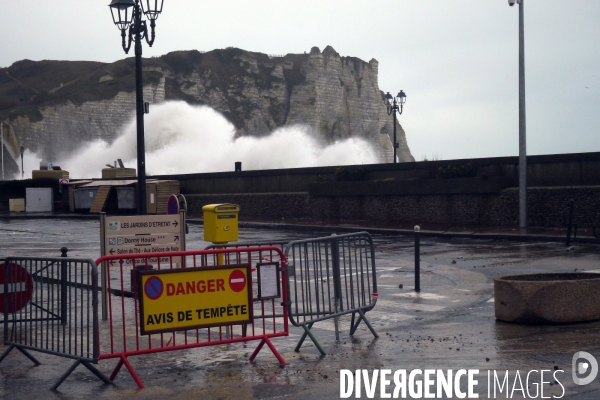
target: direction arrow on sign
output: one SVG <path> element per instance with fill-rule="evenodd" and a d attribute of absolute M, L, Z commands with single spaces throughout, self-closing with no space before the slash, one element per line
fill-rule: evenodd
<path fill-rule="evenodd" d="M 159 260 L 157 257 L 152 257 L 150 258 L 123 259 L 123 265 L 128 266 L 132 266 L 134 261 L 136 266 L 141 265 L 152 265 L 156 266 L 158 264 Z M 169 266 L 172 262 L 173 265 L 177 264 L 181 264 L 181 257 L 176 256 L 174 257 L 167 257 L 161 257 L 160 259 L 161 268 L 165 268 L 165 266 Z"/>
<path fill-rule="evenodd" d="M 178 216 L 168 215 L 147 215 L 143 216 L 121 216 L 105 217 L 105 228 L 106 236 L 145 234 L 170 233 L 180 233 Z"/>
<path fill-rule="evenodd" d="M 156 245 L 176 243 L 180 243 L 180 234 L 165 233 L 167 234 L 130 235 L 114 236 L 108 237 L 107 244 L 109 246 L 125 246 L 148 245 Z"/>
<path fill-rule="evenodd" d="M 125 246 L 110 246 L 107 251 L 107 255 L 121 255 L 138 254 L 142 255 L 147 253 L 151 253 L 177 251 L 181 250 L 179 243 L 170 243 L 172 244 L 149 245 Z"/>

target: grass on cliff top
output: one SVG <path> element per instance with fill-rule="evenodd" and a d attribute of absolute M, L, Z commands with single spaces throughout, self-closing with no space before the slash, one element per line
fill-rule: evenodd
<path fill-rule="evenodd" d="M 81 104 L 88 101 L 96 101 L 114 98 L 121 91 L 135 91 L 135 67 L 133 57 L 110 64 L 96 62 L 74 61 L 39 61 L 23 60 L 15 63 L 7 68 L 0 69 L 0 118 L 13 117 L 20 115 L 26 116 L 34 122 L 42 118 L 39 108 L 65 103 L 69 101 L 75 104 Z M 144 84 L 157 83 L 163 75 L 157 72 L 149 71 L 143 74 Z M 101 78 L 108 75 L 112 76 L 112 80 L 100 82 Z"/>
<path fill-rule="evenodd" d="M 204 104 L 203 99 L 198 99 L 184 93 L 181 88 L 193 84 L 195 80 L 185 81 L 194 74 L 210 77 L 204 81 L 207 91 L 221 90 L 226 98 L 226 109 L 220 111 L 239 129 L 243 127 L 254 111 L 254 105 L 248 102 L 244 93 L 248 89 L 268 90 L 275 85 L 285 84 L 289 94 L 295 85 L 304 82 L 305 77 L 301 72 L 301 64 L 309 59 L 307 54 L 288 54 L 282 59 L 272 60 L 266 54 L 250 52 L 235 48 L 226 48 L 203 53 L 196 51 L 176 51 L 157 58 L 143 59 L 142 67 L 158 67 L 176 74 L 176 79 L 167 79 L 166 99 L 181 100 L 191 103 Z M 0 119 L 13 119 L 19 116 L 26 116 L 33 122 L 42 120 L 41 108 L 71 102 L 77 105 L 87 102 L 112 99 L 120 92 L 131 92 L 135 90 L 135 62 L 133 56 L 110 64 L 84 61 L 55 61 L 49 60 L 37 61 L 25 60 L 19 61 L 7 68 L 0 69 Z M 292 60 L 294 68 L 284 70 L 285 82 L 272 75 L 274 64 Z M 159 82 L 164 75 L 156 71 L 143 71 L 144 85 Z M 276 103 L 274 121 L 284 124 L 288 109 Z M 255 61 L 258 69 L 251 66 Z"/>

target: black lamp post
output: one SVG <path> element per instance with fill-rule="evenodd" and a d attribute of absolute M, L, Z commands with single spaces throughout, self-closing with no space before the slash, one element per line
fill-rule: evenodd
<path fill-rule="evenodd" d="M 24 165 L 23 161 L 24 157 L 24 150 L 25 150 L 24 146 L 20 146 L 20 147 L 21 161 L 22 179 L 24 179 L 24 169 L 23 165 Z"/>
<path fill-rule="evenodd" d="M 145 150 L 144 143 L 144 113 L 148 111 L 143 102 L 142 63 L 142 41 L 144 37 L 149 46 L 153 44 L 155 37 L 155 21 L 162 10 L 164 0 L 112 0 L 110 7 L 114 23 L 121 30 L 122 46 L 126 54 L 129 52 L 132 42 L 135 42 L 136 84 L 136 112 L 137 134 L 137 162 L 138 184 L 138 214 L 147 215 L 146 194 Z M 145 20 L 142 20 L 142 12 L 150 21 L 150 38 Z M 126 43 L 126 29 L 128 29 L 128 43 Z"/>
<path fill-rule="evenodd" d="M 393 112 L 393 146 L 394 150 L 393 155 L 394 159 L 394 163 L 397 163 L 397 151 L 398 145 L 396 137 L 396 114 L 401 115 L 403 110 L 403 106 L 406 100 L 406 94 L 401 90 L 395 98 L 388 92 L 385 97 L 386 101 L 388 115 L 391 115 Z"/>

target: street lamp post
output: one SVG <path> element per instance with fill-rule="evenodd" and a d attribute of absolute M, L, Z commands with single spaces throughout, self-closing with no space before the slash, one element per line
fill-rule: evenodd
<path fill-rule="evenodd" d="M 3 125 L 0 121 L 0 146 L 1 154 L 2 174 L 2 180 L 4 180 L 4 155 L 4 140 L 3 135 L 4 137 L 3 130 Z"/>
<path fill-rule="evenodd" d="M 25 150 L 24 146 L 20 146 L 21 161 L 21 167 L 22 175 L 22 179 L 24 179 L 24 150 Z"/>
<path fill-rule="evenodd" d="M 142 64 L 142 41 L 144 37 L 149 46 L 153 44 L 155 37 L 155 21 L 162 10 L 164 0 L 114 0 L 109 4 L 114 22 L 121 32 L 122 40 L 122 46 L 126 54 L 129 52 L 132 42 L 135 42 L 136 100 L 137 149 L 138 195 L 138 214 L 147 215 L 146 194 L 145 150 L 144 143 L 144 114 L 147 110 L 143 101 Z M 150 21 L 150 36 L 146 25 L 146 21 L 142 19 L 142 12 Z M 127 29 L 128 31 L 128 43 L 126 43 Z"/>
<path fill-rule="evenodd" d="M 510 6 L 513 6 L 516 2 L 519 6 L 519 228 L 527 228 L 527 179 L 526 124 L 525 93 L 525 68 L 524 45 L 524 15 L 523 4 L 524 0 L 508 0 Z"/>
<path fill-rule="evenodd" d="M 397 163 L 397 151 L 398 145 L 396 135 L 396 124 L 397 126 L 396 118 L 396 114 L 401 115 L 403 110 L 403 106 L 406 100 L 406 94 L 401 90 L 395 98 L 388 92 L 385 97 L 386 101 L 388 115 L 391 115 L 393 112 L 393 155 L 394 163 Z"/>

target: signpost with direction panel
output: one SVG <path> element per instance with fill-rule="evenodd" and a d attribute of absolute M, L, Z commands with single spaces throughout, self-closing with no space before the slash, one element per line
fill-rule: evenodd
<path fill-rule="evenodd" d="M 124 255 L 139 254 L 145 257 L 150 253 L 185 251 L 185 211 L 175 215 L 147 215 L 125 216 L 107 216 L 102 212 L 101 217 L 101 255 Z M 165 265 L 181 265 L 185 261 L 178 257 L 163 257 L 159 259 L 155 258 L 123 259 L 123 265 L 127 266 L 151 264 L 155 265 L 159 263 Z M 106 273 L 104 264 L 102 270 L 102 282 L 103 304 L 106 305 Z M 119 266 L 118 261 L 112 260 L 109 266 Z M 106 307 L 103 307 L 103 319 L 106 319 L 105 311 Z"/>
<path fill-rule="evenodd" d="M 178 215 L 155 215 L 133 216 L 115 216 L 102 218 L 101 225 L 104 229 L 103 235 L 102 255 L 142 254 L 171 251 L 180 251 L 185 250 L 185 235 L 184 230 L 185 220 L 182 213 Z M 133 265 L 134 259 L 124 259 L 125 265 Z M 160 263 L 170 263 L 170 259 L 165 257 L 160 259 Z M 136 259 L 135 263 L 145 263 L 146 259 Z M 181 258 L 174 258 L 172 262 L 180 264 Z M 158 263 L 158 259 L 149 259 L 148 263 Z"/>

